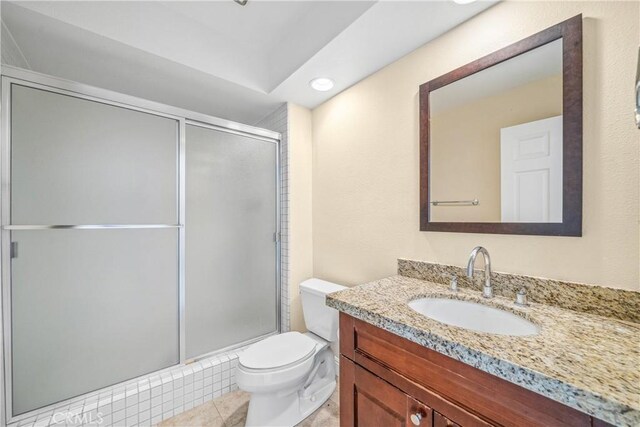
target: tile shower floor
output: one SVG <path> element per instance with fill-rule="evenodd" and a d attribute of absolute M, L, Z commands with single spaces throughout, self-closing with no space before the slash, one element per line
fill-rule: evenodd
<path fill-rule="evenodd" d="M 244 427 L 249 399 L 249 393 L 237 390 L 166 420 L 157 425 L 161 427 Z M 326 402 L 309 417 L 297 426 L 299 427 L 339 427 L 339 391 L 337 387 L 330 399 Z"/>

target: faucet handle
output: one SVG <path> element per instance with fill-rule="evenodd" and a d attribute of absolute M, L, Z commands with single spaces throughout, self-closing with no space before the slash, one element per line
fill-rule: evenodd
<path fill-rule="evenodd" d="M 522 288 L 516 293 L 516 297 L 515 304 L 519 306 L 528 306 L 526 289 Z"/>
<path fill-rule="evenodd" d="M 452 275 L 450 282 L 450 290 L 456 292 L 458 291 L 458 282 L 457 277 L 456 275 Z"/>

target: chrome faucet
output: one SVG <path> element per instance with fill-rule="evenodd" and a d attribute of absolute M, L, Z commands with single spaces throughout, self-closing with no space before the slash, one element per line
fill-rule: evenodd
<path fill-rule="evenodd" d="M 488 252 L 485 248 L 481 246 L 477 246 L 471 251 L 467 267 L 467 278 L 473 278 L 474 274 L 474 267 L 477 255 L 480 253 L 483 255 L 485 268 L 484 273 L 485 282 L 483 288 L 483 297 L 487 298 L 491 298 L 493 295 L 491 281 L 491 262 L 490 257 Z"/>

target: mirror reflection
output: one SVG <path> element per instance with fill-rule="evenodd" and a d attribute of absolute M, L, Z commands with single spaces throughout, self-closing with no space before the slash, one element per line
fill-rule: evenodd
<path fill-rule="evenodd" d="M 430 217 L 432 222 L 516 222 L 555 223 L 562 222 L 563 175 L 562 171 L 563 141 L 562 101 L 563 97 L 562 64 L 562 38 L 430 92 L 429 98 L 430 118 Z"/>

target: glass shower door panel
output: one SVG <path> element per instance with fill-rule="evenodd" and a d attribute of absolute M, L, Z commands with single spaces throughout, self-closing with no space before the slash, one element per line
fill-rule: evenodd
<path fill-rule="evenodd" d="M 277 189 L 276 184 L 277 144 L 195 126 L 187 126 L 186 141 L 186 267 L 186 356 L 191 358 L 251 339 L 277 330 L 276 319 L 276 246 L 275 242 Z"/>
<path fill-rule="evenodd" d="M 177 213 L 178 124 L 176 120 L 84 99 L 19 85 L 11 84 L 11 222 L 15 224 L 177 224 Z"/>
<path fill-rule="evenodd" d="M 11 237 L 18 245 L 18 256 L 12 260 L 12 354 L 13 410 L 15 415 L 174 365 L 179 363 L 177 263 L 178 229 L 102 229 L 98 230 L 42 230 L 12 231 Z"/>

